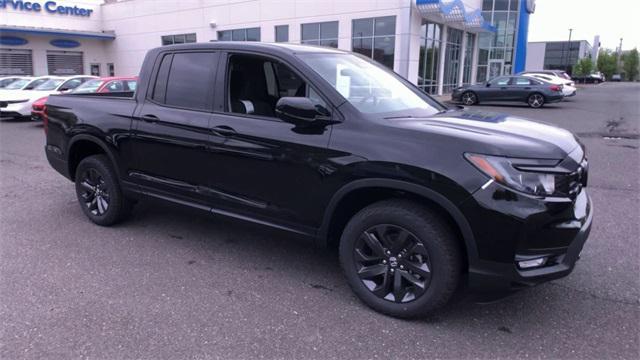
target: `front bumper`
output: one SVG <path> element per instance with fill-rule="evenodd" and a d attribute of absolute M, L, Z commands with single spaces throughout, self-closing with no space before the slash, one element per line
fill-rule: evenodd
<path fill-rule="evenodd" d="M 483 225 L 472 225 L 480 228 L 474 230 L 479 252 L 478 259 L 470 259 L 468 281 L 469 288 L 475 293 L 488 294 L 492 297 L 500 297 L 519 289 L 535 285 L 566 276 L 573 270 L 590 232 L 593 218 L 593 210 L 590 197 L 584 188 L 573 200 L 561 201 L 550 201 L 514 196 L 501 198 L 495 194 L 504 194 L 504 188 L 496 184 L 477 192 L 473 200 L 468 203 L 466 211 L 479 212 L 479 207 L 484 210 L 486 216 L 476 216 L 475 221 L 484 221 Z M 542 266 L 529 269 L 521 269 L 518 265 L 518 261 L 545 257 L 546 263 Z M 487 210 L 493 213 L 486 214 Z"/>
<path fill-rule="evenodd" d="M 33 101 L 26 101 L 24 102 L 8 104 L 4 107 L 0 108 L 0 110 L 3 114 L 11 114 L 11 116 L 28 116 L 31 114 L 32 106 Z"/>

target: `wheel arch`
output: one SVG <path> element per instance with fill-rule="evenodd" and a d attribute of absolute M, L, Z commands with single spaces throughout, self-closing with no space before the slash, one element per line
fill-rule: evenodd
<path fill-rule="evenodd" d="M 326 246 L 338 243 L 344 227 L 350 218 L 359 210 L 375 202 L 396 197 L 401 197 L 416 201 L 436 211 L 448 221 L 452 228 L 458 235 L 467 265 L 477 259 L 478 254 L 473 233 L 468 222 L 458 207 L 444 196 L 436 191 L 423 186 L 399 180 L 385 179 L 364 179 L 354 181 L 340 188 L 333 196 L 326 208 L 318 235 L 319 245 Z M 351 202 L 355 199 L 355 205 Z"/>
<path fill-rule="evenodd" d="M 119 169 L 117 165 L 116 156 L 104 141 L 95 136 L 87 134 L 79 134 L 72 137 L 69 143 L 67 152 L 69 176 L 72 181 L 75 181 L 75 172 L 80 161 L 88 156 L 100 154 L 104 154 L 107 155 L 112 163 L 118 177 L 119 179 L 120 177 Z"/>

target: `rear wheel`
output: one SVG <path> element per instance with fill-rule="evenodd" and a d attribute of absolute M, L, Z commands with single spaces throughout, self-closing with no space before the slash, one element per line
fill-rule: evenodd
<path fill-rule="evenodd" d="M 123 219 L 128 215 L 132 205 L 130 201 L 123 196 L 116 174 L 112 167 L 111 163 L 106 155 L 94 155 L 85 158 L 80 162 L 76 170 L 75 179 L 76 194 L 81 207 L 86 216 L 93 222 L 99 225 L 108 226 L 116 223 Z"/>
<path fill-rule="evenodd" d="M 461 99 L 463 104 L 469 106 L 473 105 L 477 103 L 477 98 L 476 94 L 470 91 L 469 91 L 462 94 Z"/>
<path fill-rule="evenodd" d="M 527 102 L 531 108 L 539 108 L 543 106 L 545 102 L 544 96 L 542 94 L 538 93 L 534 93 L 528 96 Z"/>
<path fill-rule="evenodd" d="M 446 304 L 456 289 L 461 275 L 461 255 L 452 231 L 435 213 L 412 202 L 401 200 L 388 200 L 371 205 L 357 213 L 348 223 L 343 233 L 340 244 L 340 261 L 348 283 L 359 298 L 371 308 L 391 316 L 407 318 L 427 315 Z"/>

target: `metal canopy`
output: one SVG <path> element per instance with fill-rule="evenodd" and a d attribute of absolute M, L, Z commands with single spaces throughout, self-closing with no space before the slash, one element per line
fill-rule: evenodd
<path fill-rule="evenodd" d="M 479 9 L 472 11 L 467 11 L 461 0 L 416 0 L 416 5 L 418 10 L 424 18 L 442 23 L 456 25 L 468 30 L 480 32 L 495 32 L 497 29 L 484 19 Z"/>

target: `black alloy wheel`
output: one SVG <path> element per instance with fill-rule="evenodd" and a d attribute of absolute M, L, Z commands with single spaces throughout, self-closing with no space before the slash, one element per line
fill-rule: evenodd
<path fill-rule="evenodd" d="M 104 216 L 108 210 L 110 200 L 109 189 L 102 176 L 95 168 L 89 168 L 84 171 L 80 180 L 80 184 L 84 190 L 81 195 L 85 205 L 90 213 L 96 216 Z"/>
<path fill-rule="evenodd" d="M 127 199 L 123 194 L 116 174 L 108 157 L 102 154 L 89 156 L 81 160 L 75 172 L 75 184 L 77 197 L 83 212 L 91 221 L 99 225 L 108 226 L 116 223 L 126 217 L 129 213 L 133 204 L 131 200 Z"/>
<path fill-rule="evenodd" d="M 343 231 L 339 245 L 340 263 L 350 287 L 363 302 L 375 310 L 394 317 L 409 318 L 424 316 L 437 310 L 447 303 L 457 288 L 461 278 L 463 267 L 461 248 L 455 234 L 443 218 L 439 214 L 417 202 L 404 199 L 389 199 L 372 204 L 359 211 L 349 221 Z"/>
<path fill-rule="evenodd" d="M 469 106 L 473 105 L 477 103 L 477 98 L 476 94 L 470 91 L 469 91 L 462 94 L 461 99 L 463 104 Z"/>
<path fill-rule="evenodd" d="M 380 224 L 372 227 L 363 232 L 354 249 L 354 255 L 358 275 L 365 286 L 376 296 L 385 300 L 397 303 L 404 303 L 412 301 L 421 296 L 430 285 L 431 277 L 431 267 L 428 252 L 421 240 L 404 227 L 388 224 Z"/>

